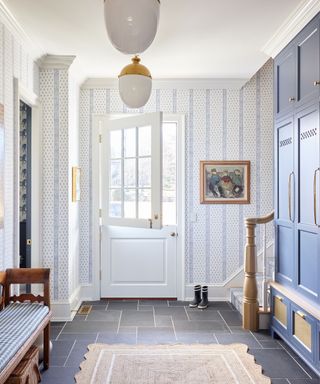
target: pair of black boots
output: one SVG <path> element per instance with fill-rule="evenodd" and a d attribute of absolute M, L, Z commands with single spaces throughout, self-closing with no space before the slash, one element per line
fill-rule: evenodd
<path fill-rule="evenodd" d="M 206 309 L 208 306 L 208 286 L 203 286 L 201 290 L 201 285 L 197 285 L 195 286 L 194 287 L 194 298 L 193 300 L 189 305 L 190 308 L 194 308 L 198 307 L 198 309 Z"/>

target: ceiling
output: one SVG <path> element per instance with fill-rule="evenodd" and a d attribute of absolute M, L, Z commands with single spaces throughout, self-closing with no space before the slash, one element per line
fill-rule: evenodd
<path fill-rule="evenodd" d="M 260 50 L 264 45 L 301 2 L 300 0 L 161 0 L 161 12 L 158 32 L 153 43 L 146 52 L 141 55 L 143 64 L 148 66 L 154 78 L 249 78 L 263 65 L 269 57 Z M 48 54 L 67 55 L 76 55 L 78 64 L 81 68 L 83 77 L 101 77 L 114 78 L 129 61 L 129 57 L 122 54 L 113 48 L 107 37 L 104 24 L 103 7 L 103 0 L 3 0 L 6 5 L 30 38 Z"/>

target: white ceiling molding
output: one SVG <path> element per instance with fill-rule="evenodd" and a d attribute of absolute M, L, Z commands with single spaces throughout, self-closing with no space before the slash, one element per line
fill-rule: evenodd
<path fill-rule="evenodd" d="M 276 32 L 260 50 L 273 58 L 294 38 L 313 17 L 317 15 L 320 10 L 320 0 L 304 0 L 279 28 Z"/>
<path fill-rule="evenodd" d="M 16 19 L 4 3 L 0 0 L 0 20 L 5 26 L 21 43 L 27 50 L 31 57 L 35 60 L 45 54 L 42 48 L 35 44 L 26 33 L 17 21 Z"/>
<path fill-rule="evenodd" d="M 76 57 L 77 56 L 71 55 L 44 55 L 39 61 L 38 59 L 38 64 L 41 69 L 67 69 L 71 66 L 74 61 Z"/>
<path fill-rule="evenodd" d="M 245 85 L 249 78 L 243 78 L 239 79 L 235 78 L 226 79 L 222 78 L 192 79 L 177 79 L 173 78 L 171 79 L 153 79 L 153 88 L 156 89 L 222 89 L 241 89 Z M 104 78 L 89 78 L 81 85 L 81 89 L 96 89 L 101 88 L 114 89 L 118 89 L 118 79 Z"/>

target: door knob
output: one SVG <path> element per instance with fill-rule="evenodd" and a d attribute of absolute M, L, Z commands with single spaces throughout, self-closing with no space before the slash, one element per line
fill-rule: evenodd
<path fill-rule="evenodd" d="M 295 101 L 295 97 L 289 97 L 289 102 L 294 102 Z"/>
<path fill-rule="evenodd" d="M 26 240 L 27 245 L 31 245 L 32 243 L 31 239 L 27 239 L 27 242 Z"/>
<path fill-rule="evenodd" d="M 314 81 L 313 85 L 316 86 L 320 86 L 320 80 L 316 80 L 318 81 Z"/>
<path fill-rule="evenodd" d="M 174 232 L 173 232 L 169 235 L 172 237 L 176 237 L 178 235 Z"/>

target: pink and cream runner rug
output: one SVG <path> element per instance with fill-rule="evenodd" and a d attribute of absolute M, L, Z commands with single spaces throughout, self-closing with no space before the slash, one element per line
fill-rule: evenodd
<path fill-rule="evenodd" d="M 204 384 L 270 384 L 271 380 L 262 374 L 261 366 L 255 364 L 254 357 L 247 353 L 248 347 L 242 344 L 220 345 L 160 345 L 144 346 L 93 344 L 88 346 L 89 351 L 85 356 L 85 361 L 80 364 L 81 371 L 75 375 L 76 384 L 193 384 L 197 383 Z"/>

